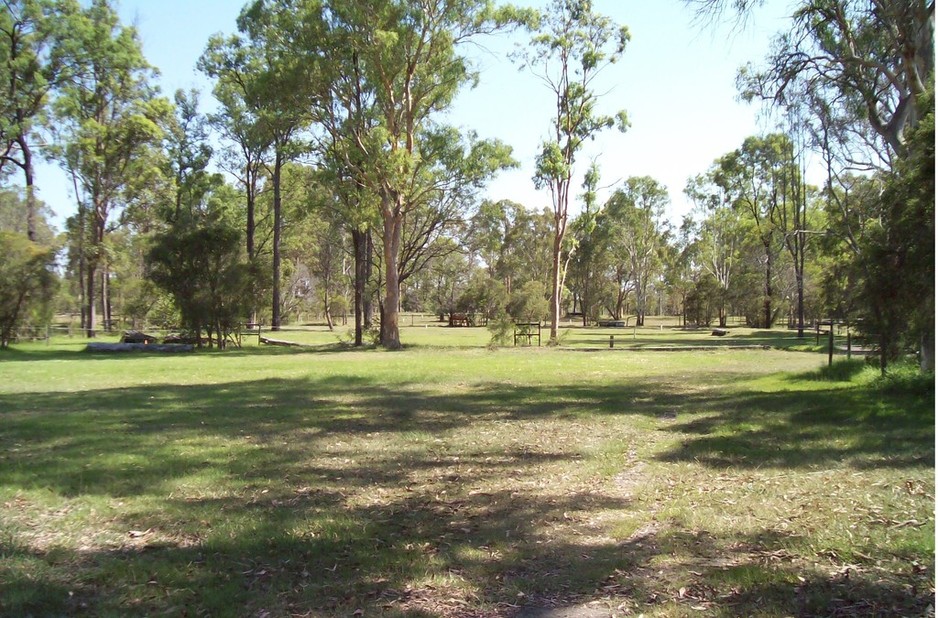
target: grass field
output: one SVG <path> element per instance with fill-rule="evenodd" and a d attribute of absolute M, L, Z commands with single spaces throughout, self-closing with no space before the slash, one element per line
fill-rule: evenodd
<path fill-rule="evenodd" d="M 321 330 L 293 331 L 297 339 L 321 347 L 290 349 L 251 345 L 239 350 L 181 355 L 91 355 L 78 339 L 23 345 L 0 355 L 0 615 L 371 616 L 546 616 L 541 608 L 566 608 L 566 616 L 920 616 L 934 603 L 934 384 L 908 375 L 883 382 L 859 360 L 826 367 L 826 354 L 774 349 L 711 350 L 709 332 L 687 333 L 649 326 L 624 343 L 632 329 L 571 329 L 562 348 L 488 350 L 485 329 L 436 329 L 415 324 L 401 336 L 411 347 L 400 353 L 345 350 Z M 721 341 L 804 348 L 789 333 L 734 330 Z M 616 334 L 617 349 L 608 351 L 608 334 Z M 646 349 L 693 347 L 700 349 L 665 352 Z"/>
<path fill-rule="evenodd" d="M 614 349 L 660 349 L 754 347 L 768 346 L 781 349 L 826 350 L 827 341 L 822 337 L 818 343 L 812 331 L 803 339 L 797 338 L 796 332 L 782 329 L 762 330 L 732 325 L 724 337 L 711 336 L 712 328 L 682 328 L 676 319 L 649 317 L 644 327 L 638 328 L 631 326 L 620 328 L 582 327 L 578 323 L 568 322 L 563 324 L 560 337 L 561 347 L 568 349 L 609 349 L 611 337 Z M 492 333 L 484 327 L 452 328 L 432 316 L 420 315 L 404 315 L 401 320 L 401 339 L 405 346 L 412 348 L 449 348 L 486 347 L 491 343 Z M 338 324 L 331 331 L 322 324 L 287 325 L 275 333 L 264 328 L 263 336 L 310 346 L 329 347 L 350 342 L 353 338 L 351 324 L 344 325 Z M 838 332 L 837 347 L 846 347 L 846 331 Z M 549 330 L 545 325 L 542 330 L 542 346 L 547 344 Z M 249 337 L 248 342 L 257 341 Z"/>

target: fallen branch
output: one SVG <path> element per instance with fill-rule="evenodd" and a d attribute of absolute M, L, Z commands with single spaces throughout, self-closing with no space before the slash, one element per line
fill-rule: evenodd
<path fill-rule="evenodd" d="M 181 352 L 193 352 L 194 346 L 190 344 L 154 344 L 132 343 L 114 343 L 92 342 L 87 344 L 86 351 L 93 352 L 134 352 L 134 351 L 170 353 Z"/>
<path fill-rule="evenodd" d="M 313 347 L 308 345 L 300 343 L 270 338 L 269 337 L 259 336 L 259 342 L 263 344 L 280 346 L 293 347 Z"/>

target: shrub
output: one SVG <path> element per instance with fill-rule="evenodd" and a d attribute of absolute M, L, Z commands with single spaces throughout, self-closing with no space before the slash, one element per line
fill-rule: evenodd
<path fill-rule="evenodd" d="M 55 255 L 52 249 L 35 244 L 20 234 L 9 232 L 0 232 L 0 255 L 4 256 L 0 262 L 0 348 L 6 348 L 14 337 L 17 329 L 28 315 L 48 315 L 47 308 L 52 299 L 56 285 L 56 278 L 53 271 Z"/>

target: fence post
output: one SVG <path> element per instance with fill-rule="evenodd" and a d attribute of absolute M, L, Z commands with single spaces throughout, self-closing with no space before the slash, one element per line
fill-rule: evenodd
<path fill-rule="evenodd" d="M 829 366 L 832 366 L 833 359 L 834 343 L 834 325 L 832 319 L 829 330 L 829 347 L 828 351 L 829 361 Z"/>
<path fill-rule="evenodd" d="M 613 349 L 614 345 L 614 335 L 610 335 L 609 342 L 609 348 L 612 349 Z"/>

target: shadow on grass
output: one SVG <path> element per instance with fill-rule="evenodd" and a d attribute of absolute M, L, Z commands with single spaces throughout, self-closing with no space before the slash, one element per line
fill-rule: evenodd
<path fill-rule="evenodd" d="M 708 406 L 714 413 L 673 424 L 666 430 L 690 436 L 658 457 L 664 461 L 701 463 L 714 468 L 754 468 L 777 467 L 793 469 L 807 469 L 831 463 L 841 463 L 860 469 L 934 465 L 934 399 L 913 394 L 893 396 L 868 388 L 836 389 L 780 393 L 754 393 L 732 394 L 716 398 Z"/>
<path fill-rule="evenodd" d="M 343 436 L 418 433 L 436 435 L 478 423 L 505 420 L 631 415 L 679 419 L 661 430 L 684 435 L 684 440 L 658 457 L 665 461 L 693 461 L 716 467 L 779 467 L 803 469 L 838 461 L 859 468 L 922 465 L 934 459 L 934 397 L 890 394 L 865 388 L 772 392 L 740 392 L 718 387 L 699 392 L 670 391 L 668 385 L 630 383 L 615 385 L 577 384 L 545 387 L 507 383 L 479 383 L 461 392 L 428 391 L 416 385 L 387 386 L 361 376 L 333 376 L 320 379 L 274 379 L 206 385 L 146 386 L 77 392 L 0 395 L 0 484 L 50 487 L 65 495 L 107 493 L 117 496 L 155 489 L 161 480 L 185 475 L 238 454 L 238 449 L 251 452 L 248 467 L 261 457 L 269 474 L 294 465 L 294 456 Z M 227 466 L 242 465 L 237 458 Z"/>
<path fill-rule="evenodd" d="M 659 456 L 665 461 L 693 461 L 720 468 L 783 467 L 798 470 L 837 462 L 858 468 L 930 465 L 934 458 L 934 401 L 857 389 L 795 390 L 771 394 L 720 388 L 687 392 L 652 383 L 536 385 L 478 383 L 450 393 L 413 384 L 389 386 L 364 377 L 334 376 L 321 379 L 277 379 L 196 386 L 148 386 L 69 393 L 0 394 L 0 485 L 25 491 L 42 489 L 67 498 L 99 497 L 129 502 L 108 520 L 113 529 L 153 531 L 140 537 L 78 551 L 27 547 L 11 533 L 0 536 L 0 614 L 204 614 L 323 613 L 348 616 L 357 610 L 408 616 L 514 616 L 522 603 L 551 605 L 602 598 L 615 586 L 640 606 L 666 602 L 711 604 L 722 615 L 751 615 L 767 608 L 800 615 L 830 614 L 832 600 L 869 615 L 911 614 L 923 609 L 922 591 L 909 591 L 907 583 L 873 579 L 835 580 L 811 574 L 801 582 L 797 564 L 769 564 L 765 554 L 785 545 L 779 537 L 739 538 L 640 536 L 621 542 L 549 532 L 553 523 L 588 518 L 594 511 L 627 509 L 629 501 L 586 491 L 563 495 L 525 490 L 546 482 L 541 468 L 574 461 L 547 438 L 539 451 L 481 442 L 451 450 L 444 443 L 454 430 L 477 427 L 508 432 L 519 421 L 630 415 L 667 420 L 659 429 L 684 435 L 683 443 Z M 648 566 L 657 556 L 681 555 L 699 576 L 683 596 Z M 749 578 L 744 587 L 722 586 L 728 568 Z M 197 496 L 184 490 L 189 482 L 210 487 Z"/>
<path fill-rule="evenodd" d="M 58 344 L 47 347 L 36 345 L 15 347 L 0 351 L 0 363 L 9 362 L 44 361 L 82 361 L 132 359 L 163 358 L 175 356 L 200 355 L 216 355 L 240 357 L 251 356 L 280 356 L 315 353 L 346 352 L 355 349 L 341 344 L 326 344 L 302 348 L 264 345 L 253 345 L 240 348 L 235 347 L 222 350 L 215 348 L 197 348 L 190 352 L 156 352 L 140 351 L 116 352 L 96 352 L 86 350 L 87 340 L 73 345 Z"/>

